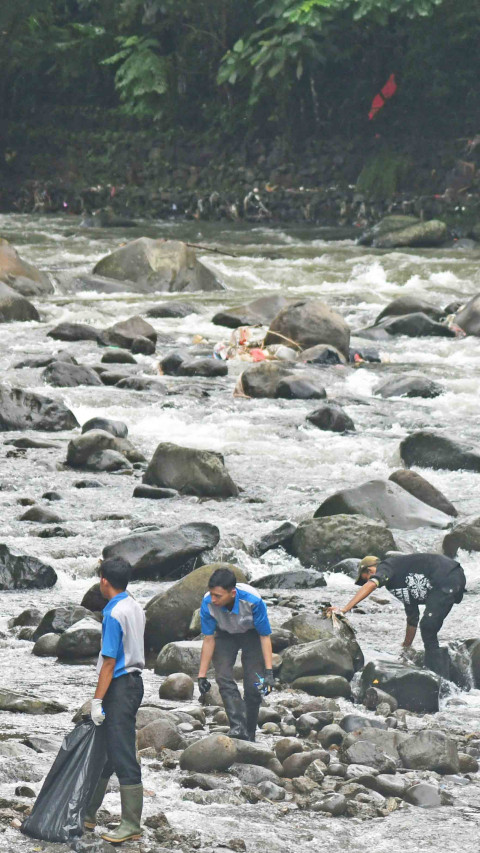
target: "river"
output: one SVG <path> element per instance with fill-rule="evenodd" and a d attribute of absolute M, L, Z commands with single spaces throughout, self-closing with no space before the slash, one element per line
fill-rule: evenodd
<path fill-rule="evenodd" d="M 2 542 L 53 565 L 60 579 L 52 591 L 0 593 L 0 638 L 5 684 L 14 689 L 62 700 L 70 712 L 50 717 L 2 714 L 1 737 L 17 739 L 21 733 L 58 737 L 70 727 L 71 716 L 92 690 L 95 680 L 93 667 L 68 667 L 31 655 L 31 644 L 12 637 L 7 620 L 32 604 L 44 610 L 63 603 L 79 602 L 92 580 L 103 547 L 139 524 L 159 522 L 169 527 L 192 520 L 217 523 L 225 553 L 255 577 L 269 567 L 290 569 L 300 564 L 280 549 L 253 560 L 238 545 L 238 536 L 248 545 L 283 521 L 305 519 L 332 492 L 376 477 L 384 478 L 401 465 L 398 449 L 401 439 L 414 429 L 429 427 L 479 443 L 478 412 L 480 349 L 478 338 L 397 338 L 379 345 L 383 364 L 325 369 L 327 395 L 341 402 L 356 425 L 356 432 L 341 436 L 305 425 L 305 415 L 315 407 L 309 401 L 249 400 L 232 396 L 242 364 L 230 363 L 228 379 L 199 381 L 213 393 L 200 398 L 189 380 L 173 380 L 180 393 L 165 397 L 108 387 L 50 388 L 42 382 L 40 369 L 14 370 L 15 363 L 68 348 L 82 364 L 95 365 L 101 360 L 95 343 L 58 344 L 45 333 L 60 321 L 84 322 L 102 328 L 175 296 L 78 293 L 65 295 L 58 286 L 54 295 L 32 300 L 41 313 L 42 322 L 3 324 L 0 354 L 2 381 L 64 400 L 81 424 L 95 414 L 127 422 L 130 440 L 149 459 L 160 440 L 222 452 L 233 479 L 243 490 L 240 497 L 220 503 L 186 497 L 169 501 L 132 500 L 132 476 L 94 475 L 106 485 L 105 489 L 73 489 L 80 473 L 56 467 L 64 460 L 69 434 L 47 435 L 60 449 L 31 450 L 19 457 L 7 457 L 8 445 L 2 447 L 1 505 Z M 214 223 L 148 222 L 136 229 L 84 230 L 76 217 L 1 215 L 0 235 L 13 243 L 24 259 L 50 272 L 56 282 L 70 272 L 90 272 L 95 262 L 121 243 L 141 235 L 182 239 L 230 252 L 234 257 L 206 252 L 201 257 L 228 288 L 223 293 L 187 294 L 201 312 L 182 319 L 149 320 L 158 332 L 186 345 L 199 334 L 211 345 L 229 338 L 230 330 L 211 324 L 215 311 L 273 292 L 325 299 L 355 330 L 368 325 L 388 302 L 407 291 L 442 307 L 455 300 L 465 301 L 480 290 L 480 249 L 382 251 L 360 247 L 350 240 L 325 240 L 321 229 L 237 226 Z M 480 821 L 476 811 L 479 787 L 455 790 L 455 806 L 431 811 L 401 810 L 384 819 L 361 823 L 354 819 L 330 819 L 308 812 L 287 812 L 273 806 L 203 806 L 179 800 L 179 785 L 167 774 L 147 805 L 146 813 L 162 809 L 179 832 L 200 828 L 212 846 L 235 836 L 245 838 L 248 853 L 316 850 L 320 844 L 334 851 L 390 851 L 393 841 L 406 852 L 437 849 L 454 853 L 464 849 Z M 351 619 L 367 659 L 380 651 L 398 655 L 404 619 L 402 606 L 390 598 L 388 604 L 371 603 Z M 441 635 L 446 640 L 478 636 L 479 562 L 475 554 L 459 553 L 468 581 L 468 593 L 447 619 Z M 19 497 L 40 498 L 47 489 L 61 492 L 63 500 L 51 506 L 77 535 L 67 539 L 39 539 L 31 534 L 39 526 L 20 521 Z M 462 516 L 480 513 L 477 473 L 430 471 L 422 473 L 453 502 Z M 445 392 L 435 399 L 382 399 L 372 395 L 380 379 L 413 371 L 441 382 Z M 457 693 L 445 695 L 439 715 L 442 725 L 474 732 L 480 728 L 480 692 Z M 443 531 L 423 527 L 412 531 L 393 531 L 400 549 L 440 550 Z M 305 602 L 327 600 L 343 604 L 352 595 L 352 581 L 342 575 L 330 575 L 326 589 L 296 593 Z M 0 844 L 2 851 L 44 849 L 8 826 Z M 145 373 L 153 376 L 159 358 L 172 348 L 162 342 L 155 356 L 136 357 Z M 136 582 L 131 589 L 143 604 L 161 588 L 160 583 Z M 158 698 L 159 679 L 146 671 L 146 698 Z M 12 797 L 15 785 L 12 779 L 0 783 L 0 797 Z M 288 616 L 287 611 L 272 609 L 272 620 L 279 625 Z M 38 781 L 46 767 L 39 763 Z M 16 436 L 4 432 L 4 441 Z"/>

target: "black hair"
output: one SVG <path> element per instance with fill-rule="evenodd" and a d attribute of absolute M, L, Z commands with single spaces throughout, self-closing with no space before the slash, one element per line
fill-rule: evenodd
<path fill-rule="evenodd" d="M 219 568 L 213 572 L 209 580 L 208 585 L 209 589 L 211 589 L 218 586 L 223 588 L 228 591 L 230 591 L 234 589 L 236 585 L 236 578 L 234 573 L 230 569 L 224 568 Z"/>
<path fill-rule="evenodd" d="M 106 579 L 114 589 L 125 590 L 131 578 L 132 569 L 131 565 L 127 561 L 120 557 L 112 557 L 103 561 L 100 566 L 100 576 Z"/>

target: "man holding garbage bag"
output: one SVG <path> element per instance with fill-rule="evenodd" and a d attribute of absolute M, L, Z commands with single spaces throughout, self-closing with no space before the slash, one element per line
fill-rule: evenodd
<path fill-rule="evenodd" d="M 262 693 L 266 695 L 273 689 L 271 630 L 266 606 L 258 592 L 249 585 L 237 582 L 233 572 L 226 568 L 219 568 L 209 577 L 208 591 L 204 596 L 200 611 L 202 632 L 204 636 L 198 679 L 200 694 L 205 695 L 212 688 L 206 676 L 213 657 L 215 676 L 230 724 L 229 737 L 254 741 Z M 242 654 L 244 701 L 241 696 L 233 675 L 233 669 L 237 655 L 241 648 Z"/>
<path fill-rule="evenodd" d="M 143 684 L 141 673 L 144 667 L 144 645 L 145 613 L 138 603 L 126 592 L 131 573 L 131 565 L 121 558 L 112 558 L 104 561 L 100 568 L 100 591 L 108 603 L 103 610 L 102 645 L 97 665 L 98 679 L 95 695 L 91 704 L 91 717 L 96 726 L 105 724 L 106 733 L 107 761 L 96 789 L 89 804 L 84 823 L 85 828 L 93 830 L 96 825 L 96 813 L 103 800 L 110 776 L 115 772 L 120 784 L 121 806 L 121 824 L 113 831 L 102 834 L 102 838 L 114 844 L 139 839 L 142 834 L 140 823 L 143 804 L 143 788 L 141 778 L 141 769 L 136 757 L 135 724 L 136 714 L 143 697 Z"/>

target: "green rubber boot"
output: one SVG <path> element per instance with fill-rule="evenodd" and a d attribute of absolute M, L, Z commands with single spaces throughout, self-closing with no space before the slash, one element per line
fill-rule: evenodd
<path fill-rule="evenodd" d="M 103 801 L 109 781 L 109 778 L 105 778 L 101 777 L 98 782 L 96 788 L 88 805 L 88 806 L 84 821 L 84 828 L 88 830 L 94 830 L 96 825 L 96 813 Z"/>
<path fill-rule="evenodd" d="M 143 805 L 143 785 L 141 784 L 126 786 L 120 786 L 121 804 L 121 823 L 115 830 L 102 834 L 103 839 L 113 844 L 119 844 L 126 841 L 138 840 L 142 837 L 143 831 L 140 826 L 140 822 Z"/>

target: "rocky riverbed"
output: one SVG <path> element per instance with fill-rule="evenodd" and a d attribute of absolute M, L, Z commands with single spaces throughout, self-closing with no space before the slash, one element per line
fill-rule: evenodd
<path fill-rule="evenodd" d="M 478 430 L 476 421 L 479 362 L 475 303 L 461 312 L 479 289 L 477 248 L 383 249 L 324 239 L 321 230 L 289 230 L 152 222 L 131 231 L 84 229 L 76 218 L 1 216 L 0 232 L 41 275 L 11 269 L 2 293 L 2 468 L 1 637 L 5 677 L 1 687 L 1 849 L 65 851 L 66 847 L 27 840 L 17 830 L 66 731 L 96 683 L 92 658 L 100 637 L 94 572 L 104 549 L 129 554 L 136 575 L 131 590 L 148 607 L 150 656 L 139 738 L 147 791 L 145 839 L 131 850 L 289 850 L 390 848 L 392 836 L 408 851 L 438 847 L 451 852 L 462 849 L 478 821 L 479 693 L 475 643 L 478 633 Z M 169 680 L 169 672 L 194 675 L 198 651 L 195 613 L 208 571 L 198 567 L 220 561 L 231 563 L 265 591 L 275 631 L 279 691 L 265 702 L 257 747 L 232 744 L 224 735 L 226 719 L 217 705 L 202 708 L 188 678 Z M 375 681 L 394 692 L 404 619 L 402 607 L 381 591 L 350 618 L 358 644 L 321 616 L 324 603 L 344 603 L 354 590 L 350 572 L 364 551 L 441 550 L 458 555 L 467 575 L 468 593 L 447 619 L 441 637 L 451 648 L 456 683 L 443 681 L 407 665 L 407 674 L 419 679 L 399 702 L 365 696 Z M 109 261 L 96 264 L 128 241 L 143 238 L 184 241 L 218 250 L 186 253 L 183 279 L 174 263 L 154 282 L 145 264 L 152 245 L 143 241 L 126 278 Z M 118 812 L 118 794 L 114 784 L 101 819 L 107 824 Z M 110 847 L 87 837 L 75 849 L 106 851 Z M 183 595 L 175 611 L 167 610 L 172 582 Z M 356 486 L 371 483 L 361 504 Z"/>

